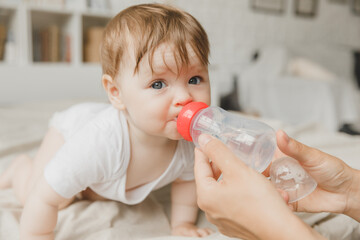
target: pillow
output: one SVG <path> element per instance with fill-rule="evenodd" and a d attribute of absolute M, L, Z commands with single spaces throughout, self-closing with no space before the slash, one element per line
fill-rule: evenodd
<path fill-rule="evenodd" d="M 277 76 L 281 75 L 285 72 L 288 60 L 288 52 L 285 47 L 277 46 L 267 46 L 261 49 L 260 48 L 258 59 L 256 64 L 258 69 L 258 70 L 262 72 L 262 75 L 265 75 L 271 79 L 275 76 Z"/>
<path fill-rule="evenodd" d="M 336 79 L 336 75 L 318 64 L 308 59 L 299 57 L 298 58 L 294 58 L 290 60 L 287 66 L 287 73 L 291 75 L 296 76 L 303 78 L 310 79 L 308 80 L 330 81 Z"/>

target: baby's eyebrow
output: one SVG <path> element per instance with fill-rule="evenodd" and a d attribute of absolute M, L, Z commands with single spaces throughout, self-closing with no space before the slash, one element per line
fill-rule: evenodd
<path fill-rule="evenodd" d="M 193 73 L 199 73 L 206 72 L 207 68 L 207 67 L 202 64 L 198 62 L 187 64 L 189 65 L 180 66 L 180 68 L 178 69 L 171 69 L 171 68 L 162 62 L 161 64 L 152 62 L 152 68 L 142 70 L 147 73 L 153 77 L 160 76 L 168 73 L 169 71 L 175 74 L 179 70 L 180 72 L 180 74 Z"/>
<path fill-rule="evenodd" d="M 195 64 L 187 66 L 187 70 L 189 71 L 193 71 L 198 72 L 206 71 L 206 67 L 200 64 Z"/>

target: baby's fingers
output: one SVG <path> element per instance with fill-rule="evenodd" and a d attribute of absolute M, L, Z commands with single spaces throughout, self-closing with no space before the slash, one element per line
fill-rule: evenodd
<path fill-rule="evenodd" d="M 205 237 L 215 232 L 211 229 L 207 228 L 200 228 L 198 229 L 197 230 L 197 231 L 200 236 L 201 237 Z"/>

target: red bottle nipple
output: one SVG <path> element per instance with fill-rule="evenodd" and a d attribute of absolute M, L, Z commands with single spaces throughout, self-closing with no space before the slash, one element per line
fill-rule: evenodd
<path fill-rule="evenodd" d="M 190 132 L 191 121 L 196 114 L 200 110 L 208 107 L 208 105 L 202 102 L 191 102 L 183 107 L 177 118 L 177 129 L 178 131 L 184 139 L 188 141 L 192 141 L 192 138 Z"/>

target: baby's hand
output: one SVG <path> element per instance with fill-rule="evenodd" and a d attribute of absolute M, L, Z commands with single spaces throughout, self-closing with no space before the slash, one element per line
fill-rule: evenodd
<path fill-rule="evenodd" d="M 212 230 L 208 228 L 199 228 L 193 224 L 189 223 L 183 223 L 179 225 L 178 225 L 172 229 L 172 235 L 180 236 L 195 237 L 204 237 L 209 235 L 213 233 L 213 230 Z"/>

